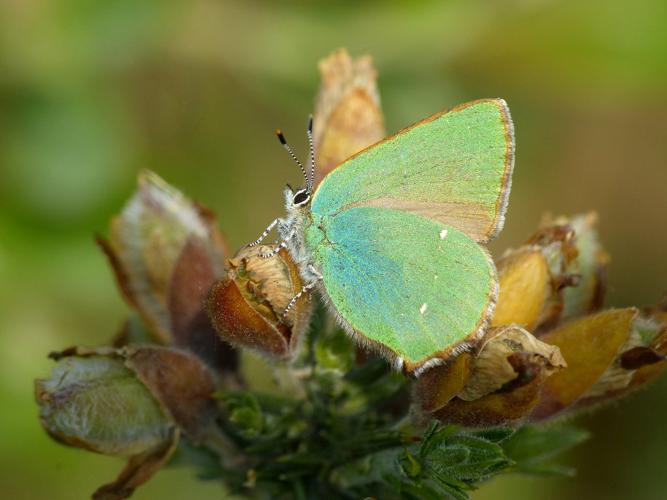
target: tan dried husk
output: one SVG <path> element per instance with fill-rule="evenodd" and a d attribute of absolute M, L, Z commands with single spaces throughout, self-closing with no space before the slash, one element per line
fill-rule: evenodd
<path fill-rule="evenodd" d="M 208 310 L 212 323 L 221 337 L 232 344 L 247 348 L 274 358 L 289 359 L 295 355 L 301 338 L 309 323 L 312 307 L 309 295 L 305 293 L 285 316 L 284 311 L 292 299 L 301 291 L 303 284 L 298 269 L 287 251 L 283 249 L 277 256 L 268 259 L 261 256 L 273 247 L 259 246 L 241 249 L 235 257 L 229 260 L 229 269 L 226 277 L 214 286 L 208 298 Z"/>
<path fill-rule="evenodd" d="M 572 263 L 576 261 L 578 252 L 575 243 L 575 234 L 568 224 L 541 227 L 521 248 L 508 250 L 497 262 L 500 290 L 497 306 L 492 319 L 492 326 L 517 324 L 533 332 L 557 323 L 564 308 L 563 289 L 578 285 L 578 277 L 571 272 Z"/>
<path fill-rule="evenodd" d="M 498 390 L 518 377 L 517 366 L 510 362 L 511 355 L 520 354 L 526 357 L 527 362 L 541 366 L 547 376 L 567 366 L 558 348 L 545 343 L 539 340 L 522 328 L 515 326 L 509 326 L 500 328 L 491 329 L 484 337 L 471 374 L 463 390 L 457 394 L 458 398 L 467 401 L 473 401 Z"/>
<path fill-rule="evenodd" d="M 115 270 L 120 287 L 124 292 L 129 303 L 136 308 L 158 340 L 168 344 L 173 342 L 172 319 L 168 309 L 172 276 L 182 253 L 189 241 L 198 240 L 207 255 L 211 272 L 219 277 L 224 272 L 225 246 L 211 213 L 200 207 L 151 171 L 142 171 L 138 178 L 138 190 L 128 202 L 121 213 L 112 220 L 109 241 L 101 240 Z"/>
<path fill-rule="evenodd" d="M 219 373 L 232 372 L 236 369 L 236 355 L 227 344 L 222 343 L 210 325 L 204 307 L 205 299 L 212 284 L 224 274 L 227 249 L 213 213 L 189 199 L 150 170 L 139 173 L 137 191 L 128 202 L 121 213 L 112 220 L 109 241 L 98 236 L 98 242 L 107 255 L 114 270 L 119 287 L 127 301 L 141 317 L 153 340 L 162 344 L 179 346 L 196 353 Z"/>
<path fill-rule="evenodd" d="M 376 81 L 377 73 L 369 56 L 352 59 L 346 49 L 340 49 L 318 63 L 322 83 L 315 103 L 314 124 L 314 138 L 317 168 L 315 182 L 315 186 L 331 171 L 347 158 L 384 138 L 385 134 L 384 123 Z"/>
<path fill-rule="evenodd" d="M 489 330 L 485 336 L 479 352 L 474 361 L 470 375 L 462 389 L 448 403 L 435 412 L 434 416 L 445 422 L 477 427 L 514 424 L 525 416 L 538 402 L 540 388 L 548 377 L 566 366 L 558 348 L 541 342 L 519 326 L 508 326 Z"/>

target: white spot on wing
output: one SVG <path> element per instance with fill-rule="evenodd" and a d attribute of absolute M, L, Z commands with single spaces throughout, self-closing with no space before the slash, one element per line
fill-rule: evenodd
<path fill-rule="evenodd" d="M 424 315 L 428 307 L 426 303 L 422 304 L 420 308 L 419 307 L 420 314 Z"/>
<path fill-rule="evenodd" d="M 439 236 L 441 240 L 444 240 L 448 233 L 448 231 L 447 229 L 443 229 L 439 232 Z"/>

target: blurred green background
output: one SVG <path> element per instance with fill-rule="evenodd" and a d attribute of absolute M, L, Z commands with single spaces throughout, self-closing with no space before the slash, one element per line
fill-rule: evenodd
<path fill-rule="evenodd" d="M 667 3 L 662 0 L 588 2 L 544 0 L 484 1 L 295 1 L 0 0 L 0 482 L 5 499 L 82 499 L 121 469 L 121 461 L 57 446 L 40 429 L 32 396 L 32 380 L 51 369 L 45 353 L 76 343 L 102 344 L 118 329 L 126 311 L 104 259 L 91 240 L 131 193 L 138 168 L 149 167 L 216 211 L 233 247 L 253 239 L 282 208 L 281 189 L 286 181 L 298 182 L 298 173 L 271 134 L 280 125 L 302 152 L 302 135 L 318 84 L 316 61 L 338 47 L 372 55 L 380 72 L 380 88 L 389 132 L 446 107 L 480 97 L 503 97 L 511 104 L 519 147 L 507 227 L 493 251 L 521 242 L 534 229 L 544 211 L 570 214 L 591 209 L 599 211 L 601 236 L 612 256 L 608 304 L 617 306 L 652 303 L 667 289 L 667 199 Z M 594 432 L 594 438 L 566 459 L 580 471 L 576 479 L 505 478 L 485 485 L 474 499 L 663 498 L 667 460 L 667 378 L 662 381 L 623 402 L 579 421 Z M 220 498 L 220 486 L 197 482 L 188 469 L 168 469 L 135 494 L 136 499 Z"/>

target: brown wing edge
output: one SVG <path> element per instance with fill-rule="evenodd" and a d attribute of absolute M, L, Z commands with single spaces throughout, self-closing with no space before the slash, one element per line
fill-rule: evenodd
<path fill-rule="evenodd" d="M 502 231 L 505 220 L 505 216 L 509 202 L 509 196 L 511 191 L 513 170 L 515 161 L 515 138 L 514 125 L 510 113 L 509 108 L 505 100 L 500 98 L 496 99 L 489 99 L 488 101 L 496 103 L 501 111 L 505 133 L 506 152 L 505 153 L 505 166 L 502 181 L 502 188 L 496 203 L 496 217 L 491 226 L 485 240 L 479 243 L 485 243 L 493 239 Z"/>
<path fill-rule="evenodd" d="M 431 368 L 449 363 L 450 359 L 464 352 L 471 352 L 475 350 L 488 328 L 496 306 L 499 292 L 499 285 L 495 263 L 487 249 L 481 246 L 487 258 L 493 277 L 493 284 L 487 296 L 487 307 L 471 332 L 462 340 L 425 358 L 416 361 L 406 360 L 393 350 L 383 344 L 369 338 L 352 326 L 338 311 L 326 290 L 326 284 L 322 280 L 318 288 L 324 303 L 328 310 L 332 313 L 343 330 L 361 346 L 387 359 L 396 371 L 401 371 L 406 375 L 417 378 Z"/>
<path fill-rule="evenodd" d="M 503 187 L 496 202 L 496 215 L 484 238 L 476 242 L 484 244 L 495 238 L 499 234 L 503 227 L 511 189 L 511 183 L 515 157 L 514 127 L 506 100 L 499 98 L 484 98 L 467 102 L 439 112 L 432 115 L 398 131 L 394 134 L 365 148 L 346 159 L 333 169 L 322 179 L 313 195 L 313 201 L 320 189 L 325 183 L 326 179 L 347 162 L 381 144 L 392 141 L 398 136 L 414 128 L 433 121 L 446 114 L 457 112 L 478 104 L 487 103 L 495 104 L 500 112 L 505 132 L 506 144 L 505 163 L 502 180 Z"/>

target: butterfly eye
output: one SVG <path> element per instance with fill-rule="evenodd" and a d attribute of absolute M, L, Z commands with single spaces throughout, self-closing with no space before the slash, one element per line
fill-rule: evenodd
<path fill-rule="evenodd" d="M 310 194 L 307 190 L 303 189 L 297 192 L 293 198 L 293 201 L 294 205 L 299 206 L 306 204 L 310 199 Z"/>

